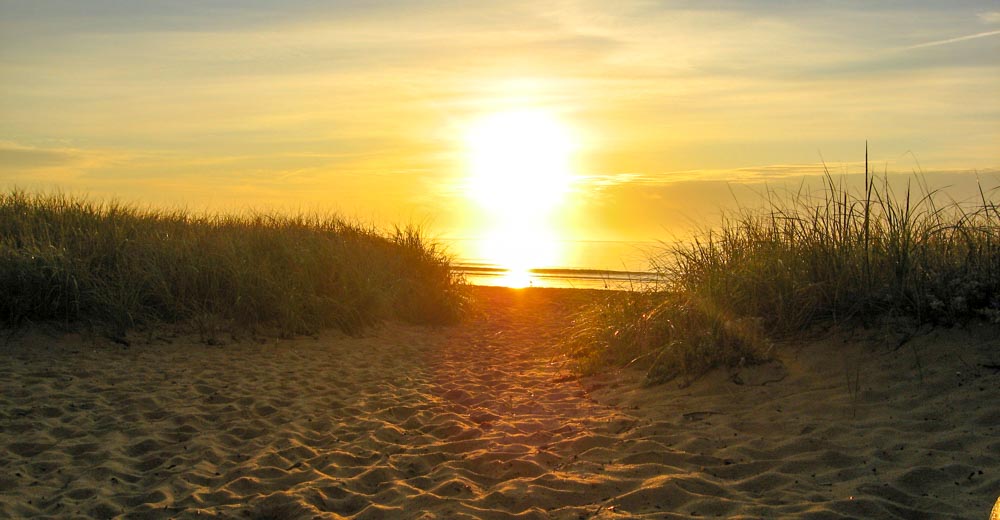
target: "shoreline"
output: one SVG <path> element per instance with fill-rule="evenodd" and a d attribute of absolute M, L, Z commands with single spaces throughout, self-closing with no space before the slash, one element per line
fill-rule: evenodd
<path fill-rule="evenodd" d="M 554 288 L 587 290 L 594 289 L 615 291 L 620 290 L 627 290 L 633 287 L 654 284 L 663 280 L 657 273 L 652 272 L 562 268 L 533 268 L 522 273 L 529 282 L 528 288 Z M 452 272 L 464 277 L 469 285 L 491 287 L 507 287 L 501 282 L 514 272 L 503 267 L 469 264 L 457 264 L 452 268 Z"/>
<path fill-rule="evenodd" d="M 474 287 L 473 318 L 456 326 L 426 327 L 389 323 L 354 338 L 334 331 L 286 340 L 223 339 L 224 345 L 206 345 L 193 336 L 163 330 L 136 334 L 129 346 L 79 334 L 27 330 L 1 345 L 6 363 L 0 370 L 0 448 L 11 455 L 0 463 L 0 516 L 50 518 L 591 518 L 785 517 L 986 518 L 1000 490 L 1000 375 L 1000 347 L 994 326 L 925 330 L 909 339 L 887 330 L 851 329 L 778 343 L 778 362 L 711 373 L 682 388 L 677 381 L 648 388 L 635 371 L 615 370 L 585 379 L 577 377 L 555 347 L 574 308 L 606 292 L 602 290 Z"/>

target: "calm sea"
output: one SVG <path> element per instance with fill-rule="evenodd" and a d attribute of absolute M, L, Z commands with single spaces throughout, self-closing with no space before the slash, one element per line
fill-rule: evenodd
<path fill-rule="evenodd" d="M 556 265 L 539 265 L 522 274 L 528 278 L 521 284 L 540 287 L 586 288 L 605 289 L 625 289 L 642 285 L 656 279 L 655 274 L 651 273 L 649 261 L 663 246 L 657 242 L 629 241 L 560 241 L 556 244 L 560 259 Z M 456 271 L 463 273 L 470 283 L 478 285 L 509 285 L 511 273 L 505 268 L 477 255 L 479 251 L 483 251 L 482 242 L 476 239 L 439 239 L 454 257 Z"/>

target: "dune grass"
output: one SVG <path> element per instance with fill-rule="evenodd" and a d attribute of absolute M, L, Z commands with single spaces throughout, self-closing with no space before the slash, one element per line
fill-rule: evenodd
<path fill-rule="evenodd" d="M 181 211 L 143 209 L 115 202 L 95 202 L 79 197 L 31 194 L 15 190 L 0 195 L 0 326 L 9 327 L 40 321 L 95 325 L 118 335 L 138 325 L 185 321 L 283 335 L 311 333 L 330 326 L 350 333 L 389 317 L 424 323 L 442 323 L 456 319 L 461 309 L 462 291 L 445 255 L 413 228 L 398 228 L 388 234 L 335 216 L 262 214 L 197 216 Z"/>
<path fill-rule="evenodd" d="M 814 325 L 855 320 L 868 323 L 887 318 L 903 318 L 920 323 L 953 323 L 974 317 L 1000 322 L 1000 212 L 990 193 L 981 189 L 978 203 L 940 202 L 944 194 L 923 189 L 894 193 L 886 180 L 866 174 L 864 188 L 857 194 L 827 173 L 824 191 L 817 197 L 802 191 L 782 196 L 769 191 L 763 210 L 743 209 L 725 216 L 721 228 L 705 232 L 692 242 L 670 246 L 652 263 L 664 281 L 656 286 L 612 296 L 578 316 L 567 346 L 585 373 L 608 366 L 634 364 L 647 367 L 651 382 L 679 376 L 691 379 L 714 367 L 741 365 L 768 357 L 768 338 L 798 331 Z"/>

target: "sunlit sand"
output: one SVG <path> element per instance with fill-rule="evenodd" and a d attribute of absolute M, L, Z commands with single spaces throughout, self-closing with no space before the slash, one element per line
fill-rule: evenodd
<path fill-rule="evenodd" d="M 704 517 L 797 518 L 833 517 L 896 518 L 933 517 L 986 518 L 996 494 L 999 457 L 996 447 L 1000 387 L 995 382 L 995 341 L 982 329 L 938 331 L 912 338 L 903 351 L 893 350 L 900 338 L 860 331 L 784 344 L 780 363 L 715 373 L 689 387 L 646 387 L 628 370 L 579 380 L 553 349 L 573 308 L 593 295 L 582 291 L 479 289 L 479 320 L 440 330 L 393 324 L 360 338 L 327 332 L 315 338 L 260 342 L 218 337 L 221 347 L 167 332 L 134 335 L 129 346 L 103 339 L 30 332 L 3 344 L 3 411 L 0 516 L 7 518 L 123 517 L 128 518 L 400 518 L 671 518 Z M 923 378 L 898 376 L 913 373 L 920 358 Z"/>

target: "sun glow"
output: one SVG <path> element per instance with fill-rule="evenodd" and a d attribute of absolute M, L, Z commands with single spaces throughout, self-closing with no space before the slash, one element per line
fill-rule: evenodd
<path fill-rule="evenodd" d="M 558 236 L 553 230 L 551 218 L 569 191 L 572 179 L 572 156 L 576 145 L 570 129 L 551 113 L 536 109 L 507 111 L 491 114 L 477 121 L 466 134 L 466 146 L 468 153 L 468 175 L 466 193 L 484 212 L 486 226 L 481 256 L 508 272 L 499 282 L 512 287 L 524 287 L 531 283 L 530 268 L 556 265 L 558 261 Z"/>
<path fill-rule="evenodd" d="M 481 119 L 467 134 L 470 174 L 467 193 L 486 209 L 502 213 L 545 212 L 551 210 L 567 192 L 571 179 L 571 155 L 574 147 L 569 129 L 553 115 L 541 110 L 517 110 L 492 114 Z"/>

